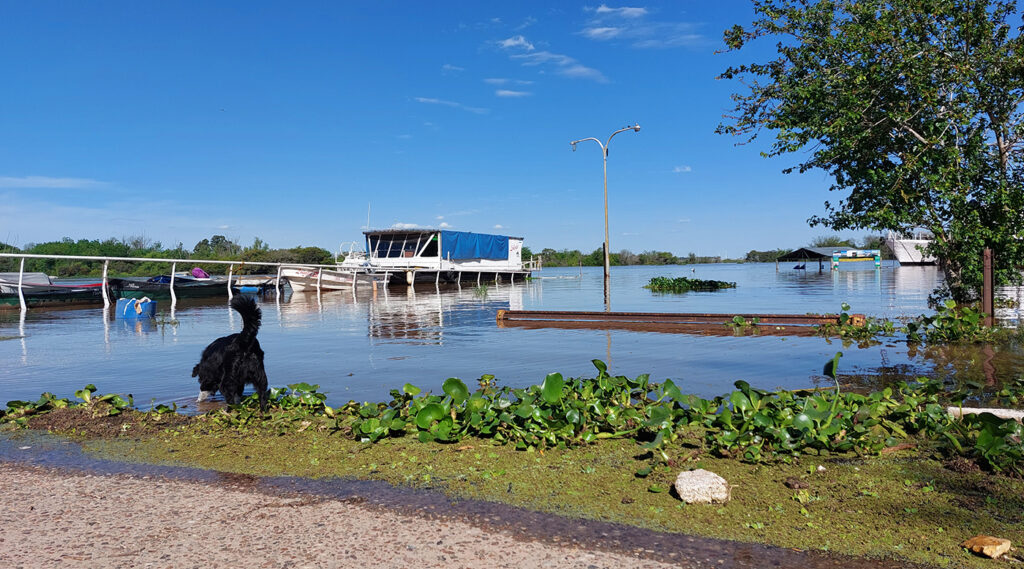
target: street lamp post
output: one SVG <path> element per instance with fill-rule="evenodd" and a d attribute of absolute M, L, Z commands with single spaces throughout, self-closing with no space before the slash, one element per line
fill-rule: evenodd
<path fill-rule="evenodd" d="M 610 253 L 608 209 L 607 168 L 608 146 L 611 140 L 616 134 L 629 130 L 639 132 L 640 128 L 639 124 L 635 124 L 617 130 L 610 135 L 604 145 L 598 138 L 590 137 L 570 142 L 573 151 L 576 151 L 576 145 L 581 142 L 591 140 L 597 143 L 601 147 L 603 159 L 604 179 L 604 224 L 605 230 L 604 253 L 604 288 L 605 310 L 610 312 Z"/>

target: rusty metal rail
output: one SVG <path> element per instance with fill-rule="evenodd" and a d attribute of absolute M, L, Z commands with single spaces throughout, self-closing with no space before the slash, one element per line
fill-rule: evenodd
<path fill-rule="evenodd" d="M 697 313 L 654 313 L 630 312 L 550 311 L 498 310 L 497 316 L 498 324 L 516 322 L 554 322 L 565 323 L 578 322 L 583 327 L 591 327 L 595 323 L 617 323 L 673 325 L 696 324 L 710 324 L 725 325 L 734 321 L 735 316 L 741 316 L 748 324 L 756 321 L 759 326 L 792 326 L 839 325 L 840 316 L 832 314 L 825 315 L 813 314 L 794 315 L 790 314 L 757 314 L 751 313 L 729 314 Z M 865 316 L 861 314 L 850 315 L 850 324 L 860 326 L 865 324 Z"/>
<path fill-rule="evenodd" d="M 560 329 L 610 329 L 662 333 L 689 334 L 707 336 L 811 336 L 816 334 L 815 325 L 839 325 L 840 315 L 805 314 L 801 315 L 771 314 L 655 313 L 623 312 L 548 311 L 527 311 L 499 310 L 496 317 L 498 326 L 531 329 L 555 328 Z M 861 314 L 850 315 L 850 324 L 860 326 L 866 324 L 865 316 Z M 735 316 L 743 317 L 745 325 L 733 326 Z"/>

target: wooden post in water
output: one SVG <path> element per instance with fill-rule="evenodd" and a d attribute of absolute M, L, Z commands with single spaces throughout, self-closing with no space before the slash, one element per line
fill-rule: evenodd
<path fill-rule="evenodd" d="M 995 324 L 994 314 L 993 265 L 992 252 L 991 248 L 986 247 L 983 251 L 983 279 L 982 302 L 982 310 L 985 314 L 984 325 L 990 327 Z"/>

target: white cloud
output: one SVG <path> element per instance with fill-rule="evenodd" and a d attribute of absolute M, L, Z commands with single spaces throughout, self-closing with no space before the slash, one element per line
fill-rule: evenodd
<path fill-rule="evenodd" d="M 531 16 L 527 16 L 521 24 L 514 29 L 517 31 L 524 29 L 531 26 L 536 23 L 537 23 L 537 19 Z"/>
<path fill-rule="evenodd" d="M 476 114 L 485 114 L 489 112 L 490 109 L 468 106 L 461 103 L 434 98 L 414 97 L 414 100 L 421 103 L 448 106 Z"/>
<path fill-rule="evenodd" d="M 673 168 L 673 172 L 676 173 L 687 173 L 692 171 L 691 167 L 687 165 L 682 165 L 680 166 L 676 166 Z"/>
<path fill-rule="evenodd" d="M 516 98 L 526 97 L 532 95 L 532 93 L 524 91 L 518 91 L 502 89 L 498 89 L 495 93 L 497 97 Z"/>
<path fill-rule="evenodd" d="M 522 49 L 528 51 L 532 51 L 535 49 L 534 45 L 527 40 L 523 35 L 516 35 L 497 42 L 500 48 L 507 50 L 517 50 Z"/>
<path fill-rule="evenodd" d="M 706 44 L 707 40 L 698 31 L 698 24 L 674 21 L 655 21 L 648 17 L 651 13 L 644 7 L 625 7 L 615 8 L 602 4 L 598 9 L 587 8 L 583 9 L 594 14 L 579 34 L 589 39 L 600 41 L 623 40 L 630 41 L 633 48 L 652 49 L 693 46 Z"/>
<path fill-rule="evenodd" d="M 232 226 L 228 225 L 218 225 L 216 228 L 216 229 L 221 230 L 228 230 L 232 228 Z"/>
<path fill-rule="evenodd" d="M 465 68 L 449 64 L 444 64 L 442 67 L 442 72 L 446 74 L 458 73 L 466 70 Z"/>
<path fill-rule="evenodd" d="M 435 219 L 439 220 L 443 220 L 444 218 L 444 216 L 442 215 L 437 215 Z"/>
<path fill-rule="evenodd" d="M 410 134 L 400 134 L 395 137 L 401 140 L 408 140 L 413 138 L 414 137 Z"/>
<path fill-rule="evenodd" d="M 452 227 L 449 223 L 445 222 L 443 222 L 439 224 L 440 229 L 441 228 L 444 229 Z"/>
<path fill-rule="evenodd" d="M 573 78 L 592 79 L 598 82 L 606 82 L 607 80 L 605 76 L 598 70 L 578 64 L 575 64 L 558 69 L 557 73 Z"/>
<path fill-rule="evenodd" d="M 500 229 L 504 229 L 504 226 L 500 224 L 497 224 L 493 226 L 493 229 L 500 230 Z"/>
<path fill-rule="evenodd" d="M 599 82 L 607 82 L 606 77 L 598 70 L 584 66 L 573 58 L 563 54 L 558 54 L 546 51 L 532 53 L 511 55 L 512 59 L 520 60 L 524 66 L 549 66 L 553 68 L 555 73 L 574 78 L 581 78 L 592 79 Z"/>
<path fill-rule="evenodd" d="M 600 15 L 608 15 L 616 17 L 635 19 L 645 16 L 648 12 L 646 8 L 640 7 L 628 7 L 612 8 L 604 4 L 593 10 Z"/>
<path fill-rule="evenodd" d="M 65 178 L 38 176 L 8 177 L 0 176 L 0 188 L 38 188 L 61 189 L 85 189 L 105 187 L 108 183 L 95 180 L 82 178 Z"/>
<path fill-rule="evenodd" d="M 583 30 L 582 34 L 590 39 L 601 40 L 608 40 L 617 37 L 622 34 L 622 28 L 616 27 L 594 27 L 592 28 L 588 28 Z"/>
<path fill-rule="evenodd" d="M 390 228 L 395 229 L 418 229 L 422 227 L 419 224 L 411 223 L 406 223 L 398 222 L 393 224 L 392 224 Z"/>

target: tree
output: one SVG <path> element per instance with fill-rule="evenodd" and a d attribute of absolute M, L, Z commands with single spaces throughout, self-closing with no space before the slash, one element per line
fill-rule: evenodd
<path fill-rule="evenodd" d="M 1017 266 L 1024 264 L 1024 241 L 1017 237 L 1024 218 L 1024 174 L 1022 168 L 1024 129 L 1024 45 L 1020 23 L 1008 24 L 1008 18 L 1019 17 L 1014 0 L 755 0 L 755 20 L 749 30 L 737 25 L 724 33 L 729 50 L 738 50 L 757 38 L 772 36 L 778 39 L 776 60 L 727 68 L 720 78 L 741 78 L 748 89 L 732 96 L 736 107 L 716 131 L 752 140 L 766 127 L 776 135 L 765 155 L 774 156 L 803 151 L 807 160 L 783 171 L 825 170 L 834 180 L 830 189 L 843 196 L 835 203 L 825 201 L 825 216 L 813 216 L 808 223 L 832 228 L 908 232 L 918 227 L 930 230 L 935 237 L 930 249 L 945 272 L 947 290 L 936 291 L 962 301 L 976 299 L 980 287 L 982 249 L 991 246 L 997 255 L 997 283 L 1019 281 Z"/>
<path fill-rule="evenodd" d="M 829 236 L 820 236 L 813 239 L 809 247 L 854 247 L 854 244 L 849 240 L 843 239 L 837 235 L 833 235 Z"/>

